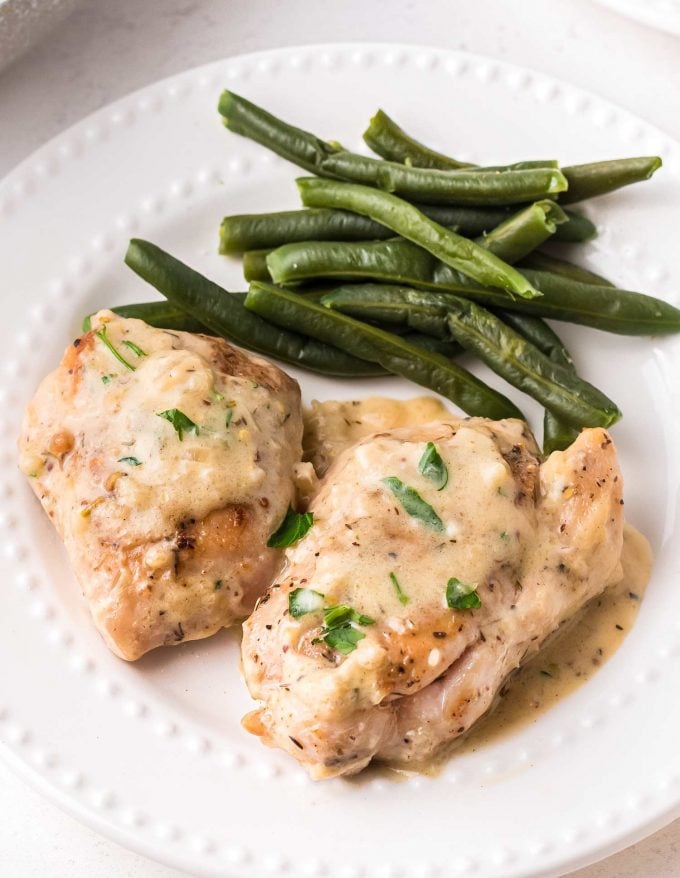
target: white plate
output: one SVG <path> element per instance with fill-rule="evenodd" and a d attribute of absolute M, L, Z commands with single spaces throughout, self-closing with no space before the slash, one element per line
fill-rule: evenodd
<path fill-rule="evenodd" d="M 515 736 L 452 760 L 441 776 L 394 783 L 383 777 L 315 784 L 286 756 L 264 748 L 240 728 L 239 719 L 251 704 L 238 675 L 238 631 L 156 653 L 131 666 L 110 656 L 93 629 L 56 535 L 15 466 L 14 444 L 22 409 L 40 378 L 54 366 L 84 314 L 100 306 L 150 298 L 150 290 L 122 264 L 128 236 L 144 235 L 233 289 L 242 286 L 238 264 L 216 256 L 216 231 L 223 213 L 295 207 L 294 168 L 222 128 L 215 109 L 220 90 L 227 85 L 294 121 L 355 147 L 371 113 L 380 105 L 438 147 L 486 162 L 557 156 L 570 162 L 629 154 L 660 153 L 667 164 L 653 181 L 587 207 L 603 228 L 600 238 L 583 248 L 583 259 L 629 288 L 641 288 L 678 302 L 677 206 L 680 201 L 680 146 L 643 122 L 592 96 L 536 73 L 463 53 L 389 45 L 334 46 L 279 50 L 223 61 L 150 86 L 87 119 L 47 145 L 17 169 L 0 187 L 0 263 L 3 277 L 1 474 L 3 608 L 0 617 L 0 736 L 8 759 L 57 803 L 120 843 L 194 874 L 229 876 L 482 876 L 486 878 L 556 874 L 620 848 L 670 819 L 680 806 L 679 688 L 680 682 L 680 573 L 678 516 L 679 339 L 624 339 L 570 326 L 563 332 L 582 369 L 619 402 L 627 416 L 614 430 L 626 476 L 628 516 L 651 538 L 658 561 L 637 625 L 615 657 L 585 686 Z M 412 396 L 418 389 L 400 382 L 345 384 L 299 375 L 307 399 L 387 391 Z"/>
<path fill-rule="evenodd" d="M 600 3 L 620 14 L 647 25 L 680 36 L 680 0 L 596 0 Z"/>

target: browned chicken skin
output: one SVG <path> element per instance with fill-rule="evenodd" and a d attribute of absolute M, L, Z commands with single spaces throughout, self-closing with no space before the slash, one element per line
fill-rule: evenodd
<path fill-rule="evenodd" d="M 315 779 L 355 773 L 375 758 L 403 765 L 429 758 L 439 746 L 463 733 L 487 710 L 506 677 L 564 621 L 619 576 L 623 535 L 622 482 L 612 441 L 602 429 L 585 430 L 567 451 L 555 453 L 541 465 L 535 442 L 521 421 L 449 420 L 377 434 L 348 449 L 332 467 L 311 505 L 316 521 L 306 536 L 287 553 L 288 565 L 244 625 L 243 666 L 249 690 L 264 705 L 246 718 L 246 727 L 297 758 Z M 369 618 L 352 624 L 361 636 L 345 656 L 324 639 L 324 614 L 321 606 L 294 619 L 289 612 L 289 594 L 299 588 L 313 589 L 324 608 L 344 605 Z M 407 511 L 382 479 L 393 476 L 414 489 L 439 516 L 443 528 L 437 529 Z M 441 489 L 419 471 L 418 464 L 429 442 L 434 443 L 449 472 L 448 484 Z M 452 577 L 474 589 L 482 602 L 480 608 L 452 609 L 446 601 L 446 585 Z M 392 576 L 403 593 L 401 601 Z"/>
<path fill-rule="evenodd" d="M 266 548 L 267 539 L 279 524 L 294 496 L 293 466 L 300 459 L 302 430 L 299 387 L 277 367 L 214 338 L 155 329 L 137 320 L 125 320 L 105 311 L 93 317 L 93 329 L 69 346 L 59 367 L 42 382 L 26 413 L 20 441 L 21 467 L 61 536 L 96 623 L 109 647 L 122 658 L 134 660 L 152 648 L 207 636 L 247 615 L 278 569 L 282 552 Z"/>

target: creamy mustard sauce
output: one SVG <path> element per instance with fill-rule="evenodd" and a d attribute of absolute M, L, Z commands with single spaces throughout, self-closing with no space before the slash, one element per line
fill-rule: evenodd
<path fill-rule="evenodd" d="M 622 560 L 623 578 L 589 603 L 550 638 L 540 652 L 507 681 L 493 709 L 464 736 L 451 744 L 458 750 L 475 750 L 530 723 L 560 700 L 581 686 L 617 651 L 634 624 L 651 574 L 652 562 L 651 548 L 646 538 L 630 525 L 625 525 Z"/>
<path fill-rule="evenodd" d="M 586 681 L 616 652 L 634 623 L 651 570 L 651 550 L 645 537 L 626 525 L 622 560 L 623 578 L 592 601 L 550 637 L 544 648 L 506 682 L 492 710 L 466 734 L 453 742 L 428 766 L 418 765 L 418 770 L 433 770 L 453 748 L 473 750 L 528 723 Z M 452 559 L 457 556 L 469 577 L 478 562 L 488 568 L 489 555 L 500 563 L 511 559 L 514 545 L 521 543 L 522 515 L 504 494 L 513 490 L 505 464 L 490 443 L 486 444 L 483 436 L 462 435 L 459 452 L 455 441 L 441 453 L 453 480 L 454 492 L 448 490 L 447 529 L 441 540 L 447 543 L 440 566 L 432 544 L 427 564 L 442 575 L 432 577 L 432 595 L 425 595 L 428 586 L 421 577 L 417 602 L 441 602 L 441 579 L 451 572 Z M 444 419 L 450 414 L 439 400 L 423 397 L 405 401 L 377 398 L 344 402 L 314 402 L 305 415 L 305 459 L 311 461 L 321 477 L 343 449 L 372 433 Z M 344 599 L 361 605 L 363 611 L 389 617 L 396 626 L 408 622 L 408 606 L 399 603 L 395 590 L 388 587 L 389 568 L 399 569 L 402 589 L 407 593 L 419 576 L 409 577 L 409 565 L 416 571 L 423 561 L 407 547 L 390 547 L 387 534 L 384 553 L 356 553 L 356 566 L 362 571 L 347 568 L 347 554 L 340 565 L 342 582 L 338 581 L 339 557 L 333 551 L 317 566 L 315 587 L 341 592 Z M 423 449 L 413 446 L 393 469 L 435 507 L 441 501 L 432 485 L 417 475 L 417 459 Z M 380 470 L 380 441 L 366 447 L 364 466 Z M 475 533 L 475 556 L 466 554 L 466 536 Z M 489 541 L 486 552 L 480 552 L 479 531 L 487 532 Z M 480 481 L 477 452 L 486 460 Z M 457 523 L 456 508 L 464 507 L 466 519 Z M 361 533 L 355 533 L 354 539 L 361 543 Z M 459 540 L 460 545 L 452 546 L 450 540 Z M 358 584 L 354 595 L 352 583 Z"/>
<path fill-rule="evenodd" d="M 515 481 L 491 436 L 463 425 L 452 428 L 443 423 L 438 433 L 437 449 L 450 475 L 446 490 L 439 490 L 432 480 L 419 472 L 419 462 L 427 448 L 427 441 L 400 443 L 397 455 L 393 438 L 378 435 L 373 442 L 358 447 L 352 467 L 356 486 L 371 485 L 369 489 L 356 491 L 351 508 L 351 519 L 331 545 L 326 545 L 315 563 L 314 586 L 330 603 L 341 602 L 360 608 L 369 616 L 385 620 L 389 627 L 401 628 L 422 615 L 423 608 L 440 608 L 448 617 L 444 590 L 449 577 L 457 575 L 468 583 L 484 582 L 493 566 L 516 565 L 534 526 L 526 511 L 515 503 Z M 406 514 L 401 503 L 384 484 L 382 479 L 394 477 L 416 492 L 441 520 L 439 528 L 425 526 L 417 516 Z M 328 485 L 327 508 L 347 512 L 346 486 Z M 395 574 L 409 603 L 402 603 L 390 574 Z M 432 668 L 445 660 L 442 650 L 432 649 Z M 393 512 L 385 517 L 381 509 L 386 502 Z M 424 556 L 427 560 L 427 576 L 423 576 Z"/>
<path fill-rule="evenodd" d="M 26 412 L 19 442 L 20 466 L 63 540 L 97 626 L 113 651 L 131 661 L 154 647 L 206 636 L 247 614 L 280 565 L 280 554 L 265 547 L 294 497 L 291 467 L 300 457 L 302 428 L 298 384 L 267 362 L 207 336 L 161 330 L 105 310 L 92 317 L 92 329 L 69 345 L 59 366 L 42 381 Z"/>
<path fill-rule="evenodd" d="M 180 346 L 173 334 L 153 328 L 138 320 L 123 320 L 108 312 L 101 312 L 93 318 L 93 330 L 105 330 L 106 341 L 135 369 L 123 365 L 100 338 L 95 341 L 74 406 L 60 418 L 60 428 L 65 435 L 89 435 L 86 464 L 71 471 L 72 506 L 67 527 L 73 534 L 90 530 L 96 521 L 101 536 L 124 540 L 131 525 L 148 540 L 159 540 L 172 531 L 181 517 L 203 518 L 208 512 L 231 503 L 244 502 L 265 485 L 266 472 L 258 462 L 264 437 L 276 455 L 275 437 L 282 419 L 281 403 L 271 401 L 271 393 L 248 378 L 222 375 L 210 366 L 210 344 L 199 336 L 183 335 Z M 20 464 L 24 472 L 40 479 L 46 460 L 42 448 L 34 448 L 30 442 L 23 449 Z M 179 429 L 163 413 L 174 413 L 184 426 L 180 440 Z"/>
<path fill-rule="evenodd" d="M 370 397 L 362 400 L 313 402 L 304 413 L 303 458 L 312 463 L 319 477 L 323 476 L 330 465 L 344 448 L 375 432 L 407 426 L 414 426 L 447 418 L 451 413 L 442 402 L 432 397 L 420 397 L 405 401 L 379 397 Z"/>

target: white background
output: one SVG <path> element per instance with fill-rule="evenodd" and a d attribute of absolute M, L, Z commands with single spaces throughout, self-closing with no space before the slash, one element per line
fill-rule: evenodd
<path fill-rule="evenodd" d="M 106 103 L 162 77 L 225 56 L 272 47 L 313 42 L 374 40 L 413 42 L 477 52 L 529 66 L 591 90 L 622 105 L 680 139 L 680 40 L 629 21 L 589 0 L 336 0 L 113 0 L 85 0 L 80 9 L 29 54 L 0 74 L 0 177 L 53 135 Z M 179 878 L 179 873 L 129 853 L 81 826 L 38 797 L 0 763 L 0 875 L 15 878 L 124 878 Z M 680 821 L 640 844 L 605 861 L 574 874 L 574 878 L 680 878 Z"/>

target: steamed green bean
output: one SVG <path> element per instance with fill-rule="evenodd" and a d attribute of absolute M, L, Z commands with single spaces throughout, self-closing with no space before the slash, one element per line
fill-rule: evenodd
<path fill-rule="evenodd" d="M 126 264 L 141 277 L 152 285 L 175 306 L 189 314 L 215 334 L 255 351 L 316 372 L 340 376 L 366 376 L 384 373 L 373 363 L 368 363 L 294 332 L 282 332 L 245 308 L 233 295 L 151 243 L 140 239 L 131 239 L 125 258 Z"/>
<path fill-rule="evenodd" d="M 423 248 L 455 270 L 461 271 L 480 283 L 505 290 L 525 298 L 533 298 L 539 295 L 520 273 L 484 248 L 439 225 L 425 216 L 412 205 L 389 193 L 354 184 L 311 178 L 301 178 L 297 182 L 305 206 L 336 207 L 349 209 L 383 223 L 399 235 Z M 268 256 L 268 266 L 273 278 L 279 282 L 276 251 Z"/>
<path fill-rule="evenodd" d="M 257 282 L 252 284 L 246 302 L 246 308 L 288 330 L 294 327 L 319 341 L 339 348 L 354 356 L 378 363 L 388 370 L 441 394 L 458 405 L 468 414 L 488 418 L 523 417 L 515 405 L 501 394 L 489 387 L 445 356 L 410 344 L 402 338 L 323 307 L 287 290 Z"/>

